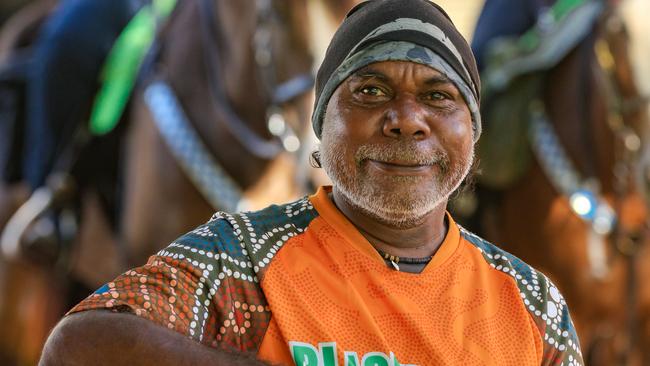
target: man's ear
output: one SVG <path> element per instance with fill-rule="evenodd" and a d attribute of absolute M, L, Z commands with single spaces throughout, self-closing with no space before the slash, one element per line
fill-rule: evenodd
<path fill-rule="evenodd" d="M 316 149 L 311 153 L 309 161 L 310 165 L 314 168 L 322 168 L 321 158 L 321 154 L 319 149 Z"/>

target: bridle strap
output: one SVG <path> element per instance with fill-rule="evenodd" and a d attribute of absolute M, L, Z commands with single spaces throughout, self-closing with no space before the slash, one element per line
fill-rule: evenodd
<path fill-rule="evenodd" d="M 614 178 L 614 188 L 616 199 L 616 208 L 620 213 L 625 197 L 630 191 L 630 177 L 643 177 L 642 166 L 642 141 L 637 132 L 629 125 L 625 123 L 626 117 L 633 116 L 647 101 L 649 97 L 626 95 L 616 81 L 616 59 L 612 50 L 611 40 L 606 37 L 597 48 L 598 62 L 605 75 L 604 81 L 606 93 L 609 101 L 608 125 L 617 140 L 617 147 L 616 162 L 613 170 Z M 622 352 L 625 364 L 634 347 L 639 334 L 638 315 L 636 310 L 638 301 L 638 254 L 640 246 L 648 237 L 647 218 L 646 224 L 635 231 L 628 231 L 621 225 L 617 226 L 613 236 L 614 246 L 623 257 L 626 262 L 626 270 L 627 279 L 625 284 L 626 302 L 628 309 L 626 316 L 626 337 L 624 345 L 626 349 Z M 626 33 L 622 19 L 618 18 L 609 18 L 608 23 L 606 32 L 612 27 L 617 27 L 614 31 Z M 645 189 L 642 179 L 635 179 L 638 189 Z M 609 16 L 618 17 L 614 10 L 611 4 Z M 647 118 L 641 124 L 648 124 Z"/>
<path fill-rule="evenodd" d="M 271 105 L 268 109 L 277 110 L 280 104 L 284 104 L 309 91 L 314 85 L 314 79 L 312 74 L 308 73 L 299 74 L 284 82 L 278 84 L 277 73 L 273 60 L 274 56 L 274 49 L 272 45 L 272 23 L 277 20 L 277 15 L 272 5 L 272 0 L 255 0 L 257 13 L 257 27 L 255 32 L 253 41 L 255 61 L 258 67 L 264 86 L 271 97 Z"/>
<path fill-rule="evenodd" d="M 636 110 L 631 112 L 628 108 L 630 102 L 635 103 L 644 97 L 629 95 L 630 91 L 626 94 L 616 80 L 616 58 L 611 48 L 611 41 L 606 38 L 597 43 L 596 51 L 598 63 L 605 76 L 601 79 L 606 97 L 609 102 L 608 106 L 607 125 L 616 139 L 617 145 L 615 166 L 613 170 L 614 178 L 614 189 L 618 201 L 622 202 L 624 198 L 630 191 L 630 184 L 629 177 L 638 178 L 633 180 L 636 184 L 638 189 L 644 189 L 642 167 L 642 139 L 633 127 L 625 123 L 626 119 L 635 114 Z M 623 28 L 622 32 L 626 34 L 622 20 L 618 18 L 613 18 L 618 26 Z M 619 17 L 610 8 L 610 17 Z M 649 122 L 645 113 L 646 118 L 639 123 L 645 125 Z M 627 250 L 618 249 L 623 255 L 629 255 Z M 635 86 L 632 90 L 638 90 Z"/>
<path fill-rule="evenodd" d="M 223 113 L 223 120 L 224 125 L 244 148 L 256 157 L 269 160 L 274 158 L 285 149 L 278 139 L 267 140 L 248 127 L 248 125 L 232 107 L 228 99 L 223 80 L 220 77 L 222 69 L 217 50 L 217 42 L 225 37 L 215 23 L 213 19 L 218 18 L 217 7 L 213 6 L 213 0 L 198 0 L 200 5 L 202 38 L 204 46 L 204 59 L 212 103 L 215 108 Z M 279 85 L 275 84 L 275 69 L 273 65 L 270 44 L 271 31 L 265 21 L 261 26 L 259 19 L 266 19 L 271 16 L 272 9 L 260 9 L 260 0 L 257 5 L 259 16 L 258 19 L 258 29 L 255 35 L 255 51 L 256 63 L 261 70 L 264 83 L 271 102 L 266 111 L 267 117 L 281 109 L 279 105 L 290 101 L 310 90 L 313 85 L 313 77 L 308 74 L 301 74 Z M 260 62 L 260 44 L 269 45 L 265 52 L 267 52 L 267 63 Z M 260 32 L 267 32 L 263 38 Z"/>
<path fill-rule="evenodd" d="M 224 117 L 222 120 L 225 126 L 240 144 L 246 148 L 249 152 L 257 157 L 264 159 L 273 159 L 283 150 L 281 144 L 275 140 L 267 141 L 252 130 L 247 125 L 232 107 L 226 94 L 223 80 L 219 79 L 221 69 L 221 64 L 217 55 L 216 44 L 219 34 L 216 34 L 219 28 L 214 26 L 214 22 L 213 17 L 217 17 L 216 9 L 213 5 L 212 0 L 199 0 L 201 7 L 201 24 L 203 43 L 205 48 L 203 52 L 212 104 L 216 109 L 221 111 Z"/>
<path fill-rule="evenodd" d="M 273 93 L 273 105 L 279 105 L 284 104 L 289 102 L 304 94 L 314 86 L 314 77 L 310 74 L 300 74 L 287 81 L 275 86 Z"/>

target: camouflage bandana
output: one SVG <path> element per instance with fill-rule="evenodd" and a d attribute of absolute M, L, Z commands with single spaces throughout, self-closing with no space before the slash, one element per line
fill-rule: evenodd
<path fill-rule="evenodd" d="M 316 105 L 312 118 L 314 128 L 319 138 L 323 120 L 329 99 L 341 83 L 356 71 L 370 64 L 385 61 L 408 61 L 428 66 L 438 71 L 452 81 L 459 90 L 469 109 L 472 117 L 474 143 L 478 140 L 481 133 L 481 120 L 478 102 L 471 88 L 455 70 L 440 56 L 428 48 L 406 41 L 388 41 L 371 45 L 349 57 L 335 70 L 325 85 Z"/>

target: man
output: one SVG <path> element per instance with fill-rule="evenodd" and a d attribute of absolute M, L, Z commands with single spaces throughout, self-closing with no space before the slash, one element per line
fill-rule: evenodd
<path fill-rule="evenodd" d="M 582 365 L 578 341 L 564 300 L 549 279 L 514 257 L 458 227 L 445 210 L 449 195 L 458 187 L 472 166 L 474 144 L 480 135 L 479 78 L 471 51 L 442 9 L 426 0 L 371 0 L 354 8 L 335 34 L 317 76 L 317 95 L 312 122 L 321 141 L 320 161 L 334 184 L 296 202 L 255 212 L 235 214 L 217 213 L 208 223 L 182 237 L 150 259 L 145 266 L 128 271 L 75 307 L 53 332 L 44 349 L 43 365 L 74 363 L 113 364 L 175 364 L 254 365 L 259 364 L 348 365 Z"/>
<path fill-rule="evenodd" d="M 24 150 L 23 177 L 29 185 L 32 191 L 46 184 L 47 177 L 61 167 L 57 166 L 74 138 L 81 122 L 88 111 L 98 87 L 99 74 L 106 57 L 119 34 L 145 1 L 138 0 L 63 0 L 45 24 L 35 45 L 33 66 L 30 72 L 28 88 L 29 104 Z"/>

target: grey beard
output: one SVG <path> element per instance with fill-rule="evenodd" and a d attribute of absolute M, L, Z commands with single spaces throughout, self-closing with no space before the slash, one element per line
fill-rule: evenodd
<path fill-rule="evenodd" d="M 414 227 L 422 222 L 427 214 L 440 205 L 445 204 L 451 194 L 458 188 L 469 171 L 473 160 L 473 154 L 456 169 L 450 168 L 449 160 L 445 153 L 434 151 L 422 154 L 412 143 L 397 142 L 390 145 L 363 145 L 355 153 L 355 169 L 350 169 L 340 151 L 344 151 L 336 141 L 342 141 L 331 134 L 329 148 L 321 149 L 321 158 L 323 167 L 337 189 L 350 204 L 378 221 L 391 226 L 402 228 Z M 362 168 L 363 162 L 369 159 L 383 161 L 397 160 L 420 165 L 438 165 L 441 172 L 434 184 L 430 184 L 423 193 L 409 189 L 423 177 L 400 176 L 384 177 L 398 183 L 403 183 L 404 188 L 397 191 L 387 191 L 381 183 L 366 176 Z M 324 127 L 323 135 L 332 133 Z"/>

